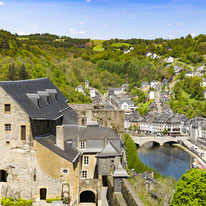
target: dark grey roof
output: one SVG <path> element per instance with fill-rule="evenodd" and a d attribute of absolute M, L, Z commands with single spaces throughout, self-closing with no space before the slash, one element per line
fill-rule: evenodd
<path fill-rule="evenodd" d="M 83 140 L 96 140 L 105 139 L 106 136 L 108 140 L 119 140 L 119 136 L 118 135 L 115 131 L 110 128 L 109 128 L 102 126 L 86 126 L 88 127 L 73 125 L 64 125 L 64 134 L 65 140 L 78 139 L 78 137 L 80 141 Z"/>
<path fill-rule="evenodd" d="M 39 143 L 56 154 L 67 160 L 71 162 L 75 162 L 78 156 L 79 156 L 79 152 L 74 148 L 65 142 L 64 143 L 64 150 L 63 150 L 54 144 L 56 144 L 56 137 L 53 135 L 49 135 L 47 136 L 35 137 L 34 139 Z"/>
<path fill-rule="evenodd" d="M 121 152 L 112 144 L 113 143 L 109 141 L 108 143 L 99 154 L 96 155 L 96 157 L 106 157 L 117 156 L 121 156 Z"/>
<path fill-rule="evenodd" d="M 67 102 L 67 100 L 63 95 L 51 81 L 47 78 L 42 78 L 40 79 L 29 80 L 13 81 L 4 81 L 0 82 L 0 85 L 19 105 L 30 117 L 31 119 L 46 120 L 54 120 L 58 118 L 63 115 L 62 111 L 69 107 L 66 102 Z M 49 94 L 49 103 L 47 102 L 47 98 Z M 57 99 L 56 101 L 55 97 L 56 95 Z"/>

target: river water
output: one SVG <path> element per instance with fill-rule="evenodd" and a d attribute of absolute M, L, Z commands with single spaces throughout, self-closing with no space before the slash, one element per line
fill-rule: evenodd
<path fill-rule="evenodd" d="M 138 148 L 137 152 L 139 157 L 142 162 L 150 167 L 154 168 L 157 172 L 159 172 L 163 175 L 167 176 L 171 176 L 178 180 L 186 170 L 190 168 L 190 165 L 193 160 L 193 157 L 191 156 L 183 150 L 181 148 L 173 146 L 163 146 L 159 147 L 152 147 L 148 148 L 142 147 L 143 148 Z"/>

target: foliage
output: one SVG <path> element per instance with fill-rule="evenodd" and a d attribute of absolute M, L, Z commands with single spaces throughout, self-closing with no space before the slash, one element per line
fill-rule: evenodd
<path fill-rule="evenodd" d="M 133 169 L 138 173 L 142 173 L 146 171 L 154 171 L 155 177 L 156 178 L 161 176 L 160 173 L 158 173 L 153 169 L 152 168 L 148 168 L 148 166 L 143 164 L 139 158 L 137 153 L 137 149 L 136 146 L 131 137 L 129 134 L 125 134 L 124 136 L 124 140 L 126 148 L 127 155 L 128 167 L 129 169 Z"/>
<path fill-rule="evenodd" d="M 102 44 L 100 44 L 96 46 L 92 49 L 95 51 L 102 52 L 104 51 L 104 47 L 103 49 Z"/>
<path fill-rule="evenodd" d="M 2 197 L 1 201 L 1 205 L 6 206 L 30 206 L 34 203 L 33 202 L 32 200 L 26 200 L 19 198 L 18 199 L 16 202 L 13 197 L 5 198 L 7 197 Z"/>
<path fill-rule="evenodd" d="M 52 198 L 50 199 L 46 199 L 47 204 L 48 203 L 52 203 L 54 201 L 61 201 L 63 199 L 59 198 Z"/>
<path fill-rule="evenodd" d="M 173 196 L 173 199 L 170 205 L 173 206 L 201 206 L 206 205 L 206 174 L 204 170 L 194 169 L 190 170 L 187 170 L 187 171 L 180 179 L 176 185 L 176 190 Z"/>
<path fill-rule="evenodd" d="M 203 89 L 201 86 L 202 79 L 198 77 L 194 76 L 196 77 L 187 77 L 182 80 L 184 81 L 176 82 L 176 83 L 173 89 L 173 96 L 170 102 L 170 106 L 173 110 L 173 111 L 177 113 L 181 113 L 185 115 L 189 118 L 191 118 L 195 116 L 199 116 L 206 117 L 206 103 L 204 100 L 203 93 Z"/>

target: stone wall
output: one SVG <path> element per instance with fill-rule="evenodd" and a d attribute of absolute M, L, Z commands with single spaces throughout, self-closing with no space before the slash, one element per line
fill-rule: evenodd
<path fill-rule="evenodd" d="M 136 193 L 130 182 L 126 179 L 123 179 L 122 192 L 124 198 L 127 204 L 127 205 L 132 206 L 144 206 L 144 204 L 140 198 Z"/>
<path fill-rule="evenodd" d="M 108 174 L 111 172 L 115 165 L 116 166 L 118 165 L 120 161 L 120 157 L 106 157 L 102 158 L 103 157 L 99 158 L 98 159 L 98 175 L 106 176 L 111 174 Z"/>
<path fill-rule="evenodd" d="M 115 131 L 121 135 L 123 135 L 124 130 L 124 126 L 125 112 L 122 110 L 112 110 L 104 109 L 103 105 L 85 104 L 73 104 L 69 105 L 79 114 L 79 121 L 80 125 L 85 126 L 86 124 L 87 114 L 90 114 L 89 117 L 90 119 L 91 114 L 87 111 L 92 111 L 92 120 L 94 121 L 98 121 L 98 122 L 100 125 L 113 128 Z"/>

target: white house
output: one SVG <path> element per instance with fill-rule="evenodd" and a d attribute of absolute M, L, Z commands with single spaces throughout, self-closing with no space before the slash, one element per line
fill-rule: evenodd
<path fill-rule="evenodd" d="M 84 93 L 84 87 L 81 85 L 79 85 L 76 89 L 75 87 L 75 91 L 79 92 Z"/>
<path fill-rule="evenodd" d="M 155 97 L 155 92 L 154 91 L 150 91 L 149 95 L 149 99 L 154 99 Z"/>
<path fill-rule="evenodd" d="M 203 66 L 201 66 L 197 68 L 196 71 L 197 71 L 201 72 L 205 70 L 205 67 Z"/>
<path fill-rule="evenodd" d="M 204 91 L 204 97 L 206 100 L 206 88 Z"/>
<path fill-rule="evenodd" d="M 96 92 L 94 88 L 91 88 L 89 92 L 91 98 L 94 98 L 96 96 Z"/>
<path fill-rule="evenodd" d="M 138 108 L 134 106 L 134 102 L 131 100 L 126 100 L 124 101 L 120 101 L 119 106 L 120 104 L 120 109 L 125 110 L 130 110 L 131 111 L 135 109 L 136 108 Z"/>
<path fill-rule="evenodd" d="M 160 58 L 159 57 L 157 54 L 153 53 L 152 55 L 152 59 Z"/>
<path fill-rule="evenodd" d="M 151 88 L 154 88 L 155 86 L 156 84 L 157 86 L 158 82 L 154 80 L 149 84 L 151 84 Z"/>
<path fill-rule="evenodd" d="M 185 77 L 193 77 L 194 75 L 195 74 L 191 71 L 187 71 L 185 74 Z"/>
<path fill-rule="evenodd" d="M 206 87 L 206 79 L 204 78 L 201 79 L 203 80 L 202 85 L 204 87 Z"/>
<path fill-rule="evenodd" d="M 167 63 L 173 63 L 174 61 L 173 57 L 169 57 L 167 60 Z"/>
<path fill-rule="evenodd" d="M 146 55 L 146 57 L 148 57 L 152 56 L 152 53 L 151 52 L 147 52 Z"/>

